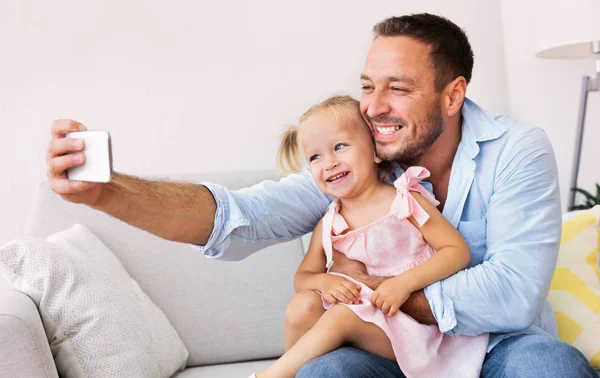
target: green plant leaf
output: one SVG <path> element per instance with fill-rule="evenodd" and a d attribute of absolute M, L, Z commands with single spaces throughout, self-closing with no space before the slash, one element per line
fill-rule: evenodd
<path fill-rule="evenodd" d="M 589 192 L 583 189 L 579 188 L 574 188 L 572 189 L 574 192 L 582 194 L 585 198 L 579 204 L 571 207 L 568 211 L 577 210 L 582 210 L 589 209 L 597 205 L 600 205 L 600 184 L 595 184 L 596 190 L 595 196 Z"/>
<path fill-rule="evenodd" d="M 592 203 L 596 203 L 596 199 L 595 196 L 594 196 L 585 190 L 583 189 L 577 188 L 573 188 L 572 190 L 585 196 L 586 200 L 587 201 L 591 201 Z"/>
<path fill-rule="evenodd" d="M 574 206 L 569 209 L 569 211 L 580 210 L 588 210 L 589 208 L 589 207 L 582 205 L 576 205 L 578 206 Z"/>
<path fill-rule="evenodd" d="M 569 211 L 582 210 L 586 210 L 590 208 L 584 205 L 575 205 L 577 206 L 573 206 L 569 208 Z"/>

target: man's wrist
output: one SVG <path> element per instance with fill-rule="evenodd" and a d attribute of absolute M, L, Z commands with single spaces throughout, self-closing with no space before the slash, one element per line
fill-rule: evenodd
<path fill-rule="evenodd" d="M 126 186 L 124 183 L 128 176 L 117 172 L 113 172 L 111 176 L 111 180 L 107 183 L 100 184 L 104 187 L 95 202 L 87 204 L 87 206 L 100 211 L 111 214 L 111 206 L 113 206 L 114 200 L 116 198 L 122 198 L 125 196 L 124 189 Z"/>
<path fill-rule="evenodd" d="M 364 284 L 370 288 L 370 289 L 375 290 L 386 280 L 389 278 L 383 277 L 372 276 L 365 274 L 361 274 L 361 277 L 356 278 L 356 279 Z"/>
<path fill-rule="evenodd" d="M 334 262 L 330 270 L 332 272 L 344 274 L 364 284 L 373 290 L 378 289 L 376 288 L 388 278 L 386 277 L 377 277 L 368 275 L 364 265 L 360 262 L 354 261 L 349 259 L 344 255 L 339 252 L 334 251 Z"/>
<path fill-rule="evenodd" d="M 412 293 L 409 297 L 401 307 L 400 309 L 404 312 L 412 317 L 421 324 L 438 326 L 437 320 L 435 318 L 431 310 L 431 308 L 423 290 L 422 289 Z"/>

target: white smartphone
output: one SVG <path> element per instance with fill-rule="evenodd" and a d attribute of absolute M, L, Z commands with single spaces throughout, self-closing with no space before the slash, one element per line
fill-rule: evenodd
<path fill-rule="evenodd" d="M 66 172 L 68 180 L 95 182 L 100 182 L 104 183 L 109 182 L 112 174 L 112 162 L 111 139 L 108 131 L 84 131 L 80 132 L 72 132 L 67 134 L 65 138 L 74 138 L 83 140 L 85 145 L 82 151 L 85 157 L 85 161 L 83 165 L 69 169 Z"/>

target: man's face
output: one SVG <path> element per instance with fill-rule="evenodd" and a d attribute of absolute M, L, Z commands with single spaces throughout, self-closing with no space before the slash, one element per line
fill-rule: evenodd
<path fill-rule="evenodd" d="M 417 163 L 442 133 L 445 129 L 441 111 L 440 94 L 435 92 L 434 82 L 435 74 L 429 58 L 430 47 L 423 43 L 407 37 L 377 37 L 369 51 L 361 78 L 362 84 L 361 111 L 374 136 L 378 156 L 383 159 L 411 164 Z"/>

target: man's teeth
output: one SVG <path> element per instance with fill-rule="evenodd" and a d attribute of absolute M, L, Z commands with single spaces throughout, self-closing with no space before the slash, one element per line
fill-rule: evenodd
<path fill-rule="evenodd" d="M 345 176 L 348 173 L 344 172 L 346 173 L 342 173 L 337 175 L 333 177 L 328 179 L 329 180 L 326 180 L 330 182 L 338 179 Z"/>
<path fill-rule="evenodd" d="M 381 134 L 387 135 L 392 134 L 397 131 L 401 129 L 401 126 L 392 126 L 390 127 L 377 127 L 377 131 Z"/>

